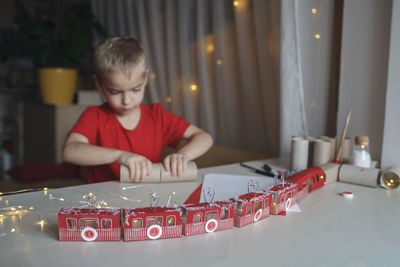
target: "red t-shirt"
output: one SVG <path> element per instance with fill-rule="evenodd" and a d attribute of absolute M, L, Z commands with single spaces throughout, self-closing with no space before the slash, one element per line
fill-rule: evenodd
<path fill-rule="evenodd" d="M 161 104 L 144 105 L 140 104 L 141 114 L 139 122 L 135 129 L 131 130 L 125 129 L 120 123 L 107 103 L 100 106 L 94 106 L 88 107 L 80 117 L 70 132 L 78 133 L 88 138 L 90 144 L 99 146 L 127 151 L 142 155 L 154 163 L 161 162 L 161 154 L 164 147 L 169 145 L 175 148 L 180 142 L 184 133 L 190 124 L 186 121 L 163 108 Z M 90 183 L 114 180 L 119 180 L 120 174 L 120 165 L 115 162 L 110 164 L 82 167 L 81 172 L 82 176 Z"/>

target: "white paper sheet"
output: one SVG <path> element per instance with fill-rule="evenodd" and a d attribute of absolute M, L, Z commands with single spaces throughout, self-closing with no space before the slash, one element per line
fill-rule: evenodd
<path fill-rule="evenodd" d="M 234 175 L 222 174 L 211 173 L 204 175 L 203 180 L 202 192 L 201 195 L 200 202 L 210 202 L 211 198 L 210 191 L 215 191 L 212 201 L 220 201 L 227 200 L 233 197 L 244 194 L 248 193 L 248 189 L 249 181 L 256 185 L 258 182 L 258 190 L 266 189 L 271 186 L 275 184 L 275 179 L 270 177 L 260 176 L 252 176 Z"/>

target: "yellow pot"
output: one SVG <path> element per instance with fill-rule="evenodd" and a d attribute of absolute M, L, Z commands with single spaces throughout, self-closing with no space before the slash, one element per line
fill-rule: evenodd
<path fill-rule="evenodd" d="M 67 105 L 72 104 L 74 95 L 76 90 L 77 74 L 77 70 L 72 68 L 42 68 L 38 70 L 39 74 L 39 83 L 41 94 L 42 99 L 45 104 L 56 105 Z"/>

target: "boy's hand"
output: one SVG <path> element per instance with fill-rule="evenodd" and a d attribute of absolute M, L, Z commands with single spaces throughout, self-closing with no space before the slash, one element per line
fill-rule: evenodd
<path fill-rule="evenodd" d="M 147 158 L 140 155 L 128 152 L 123 151 L 121 155 L 119 157 L 117 162 L 120 164 L 127 166 L 129 170 L 130 178 L 131 179 L 136 182 L 140 182 L 143 181 L 145 177 L 151 174 L 152 165 L 151 161 L 147 159 Z"/>
<path fill-rule="evenodd" d="M 170 171 L 171 175 L 180 177 L 179 176 L 186 171 L 187 166 L 189 157 L 188 158 L 187 154 L 178 152 L 179 153 L 174 153 L 169 155 L 165 157 L 163 164 L 166 171 Z"/>

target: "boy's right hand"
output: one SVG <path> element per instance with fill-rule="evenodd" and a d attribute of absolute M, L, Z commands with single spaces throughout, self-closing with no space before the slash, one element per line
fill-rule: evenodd
<path fill-rule="evenodd" d="M 135 182 L 142 182 L 146 176 L 147 176 L 151 174 L 152 164 L 150 160 L 143 156 L 129 152 L 121 151 L 122 152 L 117 161 L 120 164 L 127 166 L 129 170 L 130 178 L 131 179 Z"/>

